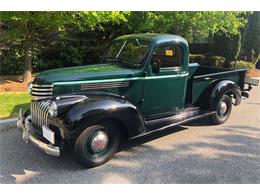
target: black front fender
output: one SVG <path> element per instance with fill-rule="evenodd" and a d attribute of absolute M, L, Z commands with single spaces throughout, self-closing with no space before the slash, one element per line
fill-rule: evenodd
<path fill-rule="evenodd" d="M 144 120 L 142 115 L 139 111 L 137 107 L 125 100 L 120 98 L 108 97 L 104 97 L 100 98 L 96 97 L 90 97 L 82 101 L 73 106 L 64 116 L 63 122 L 67 132 L 66 131 L 67 138 L 72 139 L 76 139 L 85 128 L 107 119 L 113 119 L 110 121 L 116 121 L 120 123 L 125 129 L 121 129 L 129 138 L 137 135 L 141 133 L 145 130 Z"/>

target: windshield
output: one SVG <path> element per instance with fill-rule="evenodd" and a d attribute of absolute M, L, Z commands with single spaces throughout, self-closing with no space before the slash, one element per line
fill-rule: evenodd
<path fill-rule="evenodd" d="M 112 61 L 127 62 L 125 63 L 130 64 L 133 66 L 140 66 L 144 59 L 147 51 L 148 46 L 148 42 L 143 41 L 143 40 L 134 39 L 132 40 L 122 40 L 114 41 L 112 45 L 110 47 L 105 57 L 105 61 L 107 62 Z"/>

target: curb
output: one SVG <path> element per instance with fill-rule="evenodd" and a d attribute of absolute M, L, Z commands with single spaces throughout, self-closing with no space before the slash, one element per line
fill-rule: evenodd
<path fill-rule="evenodd" d="M 10 119 L 0 120 L 0 133 L 4 131 L 6 131 L 12 128 L 16 127 L 16 122 L 17 118 L 14 118 Z"/>

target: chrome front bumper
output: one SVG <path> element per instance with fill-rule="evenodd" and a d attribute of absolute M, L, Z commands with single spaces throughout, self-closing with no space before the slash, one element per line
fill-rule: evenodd
<path fill-rule="evenodd" d="M 20 110 L 18 119 L 17 120 L 17 127 L 22 130 L 23 135 L 22 136 L 25 143 L 31 142 L 41 150 L 50 155 L 55 156 L 60 156 L 60 148 L 56 146 L 50 145 L 52 144 L 47 144 L 40 140 L 35 136 L 31 133 L 33 127 L 31 122 L 31 118 L 32 117 L 28 116 L 25 118 Z"/>

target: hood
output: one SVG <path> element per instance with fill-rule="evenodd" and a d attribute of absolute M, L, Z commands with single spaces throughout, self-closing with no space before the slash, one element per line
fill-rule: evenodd
<path fill-rule="evenodd" d="M 123 78 L 132 77 L 135 75 L 134 70 L 126 67 L 120 67 L 116 65 L 106 64 L 99 64 L 97 65 L 91 65 L 81 66 L 66 68 L 56 69 L 45 71 L 39 74 L 35 79 L 33 83 L 36 84 L 52 84 L 56 82 L 81 81 L 91 80 L 104 79 Z"/>

